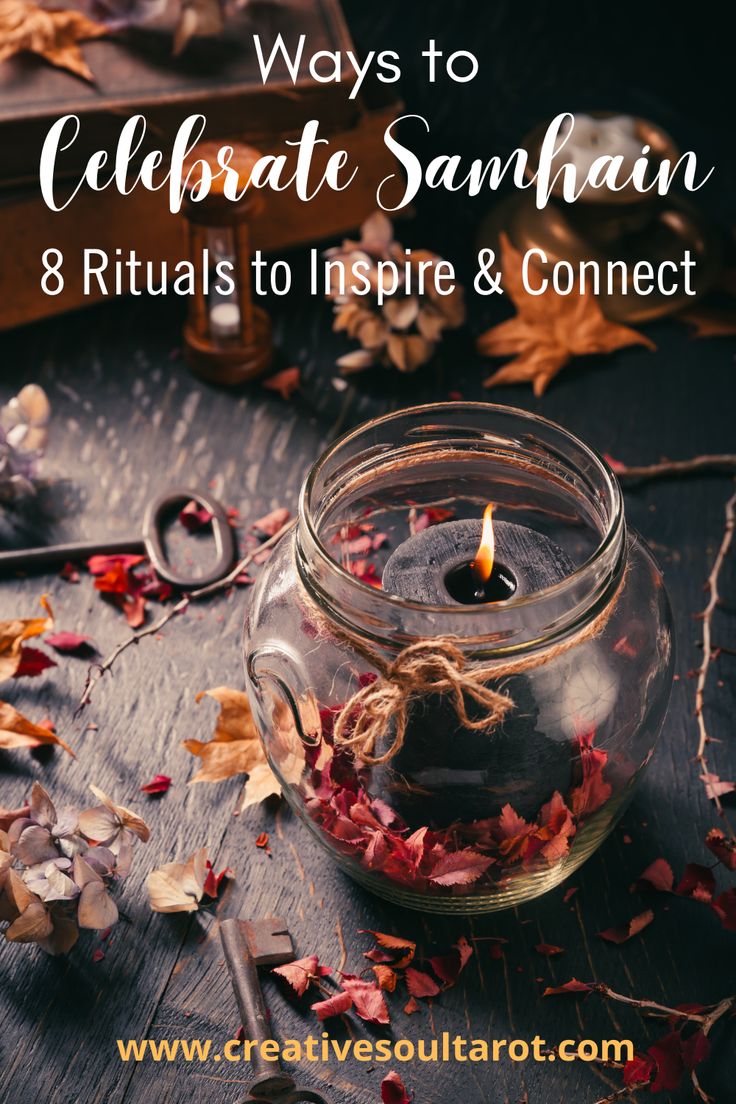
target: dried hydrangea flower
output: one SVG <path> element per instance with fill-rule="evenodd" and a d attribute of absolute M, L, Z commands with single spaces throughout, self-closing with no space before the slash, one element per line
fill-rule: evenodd
<path fill-rule="evenodd" d="M 39 783 L 34 782 L 29 805 L 0 835 L 0 922 L 8 922 L 4 937 L 11 942 L 35 942 L 50 954 L 66 953 L 77 942 L 80 928 L 107 929 L 118 919 L 118 909 L 109 892 L 110 886 L 125 877 L 129 869 L 131 845 L 136 836 L 145 841 L 149 835 L 148 827 L 137 815 L 115 803 L 97 788 L 91 787 L 101 804 L 93 809 L 80 812 L 72 807 L 58 811 L 49 795 Z"/>
<path fill-rule="evenodd" d="M 29 384 L 4 406 L 0 407 L 0 503 L 13 504 L 34 492 L 39 462 L 47 442 L 50 405 L 47 396 L 41 387 L 35 384 Z"/>
<path fill-rule="evenodd" d="M 376 213 L 362 224 L 360 241 L 345 240 L 342 246 L 326 251 L 327 259 L 341 263 L 346 274 L 360 261 L 361 273 L 369 282 L 371 294 L 359 295 L 340 287 L 337 265 L 329 269 L 330 283 L 328 298 L 333 301 L 334 316 L 333 329 L 358 341 L 362 347 L 343 355 L 337 362 L 344 375 L 378 364 L 392 366 L 402 372 L 411 373 L 430 360 L 446 328 L 457 328 L 466 320 L 463 290 L 457 283 L 451 294 L 443 295 L 438 292 L 433 271 L 443 259 L 427 250 L 413 250 L 408 256 L 402 245 L 394 240 L 391 222 L 384 214 Z M 408 262 L 414 287 L 417 283 L 421 265 L 424 271 L 424 290 L 422 294 L 407 294 L 404 269 Z M 379 268 L 380 261 L 395 262 L 399 276 L 398 286 L 394 292 L 387 283 L 388 272 Z M 379 303 L 379 289 L 385 299 Z"/>

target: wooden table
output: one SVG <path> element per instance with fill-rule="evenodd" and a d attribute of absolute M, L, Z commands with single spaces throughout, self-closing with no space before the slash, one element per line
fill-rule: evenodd
<path fill-rule="evenodd" d="M 209 738 L 216 711 L 214 703 L 193 704 L 197 690 L 243 683 L 240 631 L 249 591 L 240 589 L 191 609 L 156 637 L 127 652 L 99 686 L 81 723 L 71 720 L 87 672 L 84 660 L 65 658 L 40 677 L 5 684 L 2 695 L 34 719 L 51 716 L 76 747 L 75 760 L 60 752 L 42 761 L 25 752 L 0 754 L 0 805 L 17 805 L 38 777 L 58 802 L 84 803 L 90 781 L 146 816 L 153 830 L 150 844 L 136 848 L 133 870 L 118 898 L 127 919 L 117 924 L 102 961 L 94 962 L 95 934 L 85 932 L 69 958 L 51 959 L 34 947 L 1 944 L 0 1100 L 13 1104 L 112 1104 L 172 1101 L 236 1102 L 247 1072 L 225 1062 L 120 1062 L 116 1039 L 211 1038 L 221 1046 L 239 1027 L 212 912 L 164 917 L 150 912 L 143 884 L 150 869 L 206 845 L 217 868 L 230 864 L 237 876 L 219 905 L 219 915 L 280 913 L 288 918 L 300 954 L 317 953 L 325 964 L 359 972 L 370 940 L 357 929 L 373 928 L 448 947 L 460 934 L 476 941 L 474 955 L 459 984 L 411 1019 L 393 997 L 391 1035 L 414 1038 L 444 1031 L 481 1038 L 633 1038 L 642 1050 L 664 1030 L 628 1009 L 594 997 L 541 999 L 543 987 L 575 978 L 603 980 L 620 992 L 664 1002 L 713 1001 L 735 990 L 734 940 L 708 907 L 682 899 L 657 898 L 655 923 L 622 948 L 605 943 L 595 933 L 642 910 L 644 903 L 627 888 L 648 863 L 663 854 L 679 875 L 687 861 L 709 862 L 703 836 L 717 821 L 691 759 L 696 747 L 691 669 L 698 663 L 703 584 L 722 531 L 727 476 L 648 484 L 626 494 L 630 521 L 651 544 L 664 570 L 675 613 L 679 653 L 670 711 L 654 761 L 624 821 L 573 879 L 578 894 L 565 904 L 563 887 L 516 911 L 474 920 L 427 918 L 386 905 L 358 888 L 334 868 L 285 808 L 256 807 L 235 819 L 239 782 L 187 787 L 196 764 L 180 744 L 188 737 Z M 432 369 L 396 391 L 388 374 L 340 392 L 331 383 L 335 345 L 325 307 L 297 298 L 273 306 L 282 362 L 303 364 L 307 397 L 288 403 L 258 388 L 233 396 L 191 379 L 177 354 L 180 306 L 128 300 L 2 338 L 2 398 L 32 379 L 46 387 L 54 408 L 48 471 L 69 480 L 53 496 L 61 518 L 44 526 L 45 535 L 119 535 L 136 527 L 149 495 L 177 481 L 210 486 L 248 522 L 278 504 L 292 507 L 307 468 L 339 427 L 403 400 L 446 396 L 449 388 L 480 399 L 484 367 L 471 355 L 469 338 L 455 338 L 444 355 L 444 370 Z M 630 349 L 610 358 L 576 362 L 538 402 L 527 388 L 504 389 L 490 396 L 559 420 L 599 449 L 632 463 L 733 449 L 736 385 L 732 340 L 692 341 L 681 324 L 665 322 L 647 327 L 659 350 Z M 569 1101 L 591 1103 L 620 1083 L 620 1074 L 581 1064 L 514 1064 L 506 1060 L 497 1065 L 409 1066 L 400 1070 L 419 1104 Z M 120 613 L 102 601 L 86 574 L 77 586 L 50 575 L 1 583 L 0 617 L 33 615 L 41 592 L 49 593 L 60 628 L 91 634 L 104 654 L 128 632 Z M 334 1104 L 376 1104 L 385 1066 L 355 1063 L 303 1069 L 305 1081 L 328 1087 Z M 723 742 L 712 749 L 722 777 L 733 777 L 734 658 L 718 660 L 708 694 L 709 724 Z M 733 1099 L 734 1027 L 720 1026 L 702 1082 L 724 1104 Z M 266 992 L 278 1038 L 303 1038 L 317 1023 L 267 977 Z M 723 576 L 724 608 L 716 615 L 716 643 L 736 644 L 733 558 Z M 144 798 L 138 787 L 159 771 L 173 776 L 173 788 L 159 800 Z M 562 945 L 565 954 L 547 960 L 533 949 L 540 941 Z M 488 935 L 507 938 L 502 959 L 491 957 Z M 272 854 L 255 848 L 261 830 L 270 833 Z M 383 1035 L 356 1021 L 358 1034 Z M 690 1099 L 687 1086 L 673 1100 Z"/>

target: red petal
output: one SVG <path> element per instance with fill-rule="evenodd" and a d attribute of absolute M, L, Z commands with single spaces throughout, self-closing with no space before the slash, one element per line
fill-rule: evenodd
<path fill-rule="evenodd" d="M 440 987 L 437 983 L 428 973 L 409 966 L 405 973 L 405 978 L 408 990 L 410 995 L 416 998 L 430 998 L 437 995 L 440 991 Z"/>
<path fill-rule="evenodd" d="M 443 886 L 468 885 L 473 883 L 481 877 L 492 863 L 492 859 L 469 848 L 444 855 L 436 865 L 429 876 L 429 880 L 437 885 Z"/>
<path fill-rule="evenodd" d="M 681 880 L 675 891 L 678 896 L 690 897 L 707 903 L 711 901 L 715 890 L 715 879 L 712 871 L 708 868 L 696 863 L 689 863 L 686 867 Z"/>
<path fill-rule="evenodd" d="M 140 790 L 145 793 L 151 795 L 162 794 L 166 792 L 170 787 L 172 780 L 168 775 L 158 774 L 149 782 L 141 786 Z"/>
<path fill-rule="evenodd" d="M 718 829 L 712 829 L 708 834 L 706 838 L 706 845 L 721 863 L 730 871 L 736 871 L 736 841 L 726 838 L 723 832 Z"/>
<path fill-rule="evenodd" d="M 712 906 L 726 930 L 736 932 L 736 889 L 732 888 L 723 893 L 712 902 Z"/>
<path fill-rule="evenodd" d="M 671 866 L 664 858 L 659 858 L 653 861 L 638 878 L 636 884 L 647 883 L 655 889 L 661 892 L 668 892 L 672 890 L 674 882 L 674 877 Z"/>
<path fill-rule="evenodd" d="M 544 943 L 540 943 L 535 946 L 535 950 L 542 955 L 546 957 L 551 957 L 559 954 L 564 953 L 564 948 L 555 945 Z"/>
<path fill-rule="evenodd" d="M 394 1071 L 390 1071 L 383 1080 L 381 1084 L 381 1098 L 382 1104 L 409 1104 L 414 1096 L 408 1093 L 400 1076 Z"/>
<path fill-rule="evenodd" d="M 300 367 L 291 367 L 282 370 L 262 382 L 262 386 L 267 389 L 275 391 L 280 394 L 283 399 L 289 401 L 295 392 L 300 388 Z"/>
<path fill-rule="evenodd" d="M 625 1064 L 623 1075 L 624 1084 L 627 1086 L 646 1085 L 650 1082 L 656 1070 L 656 1064 L 653 1058 L 649 1055 L 637 1055 Z"/>
<path fill-rule="evenodd" d="M 193 500 L 190 500 L 179 513 L 179 521 L 188 532 L 198 532 L 208 527 L 212 520 L 212 515 L 210 511 Z"/>
<path fill-rule="evenodd" d="M 346 1013 L 352 1007 L 353 1001 L 351 995 L 347 992 L 338 992 L 338 993 L 326 1000 L 312 1004 L 312 1010 L 316 1013 L 318 1020 L 323 1021 L 329 1018 Z"/>
<path fill-rule="evenodd" d="M 290 511 L 283 507 L 278 507 L 252 524 L 252 528 L 267 537 L 274 536 L 288 521 L 290 517 Z"/>
<path fill-rule="evenodd" d="M 596 987 L 591 983 L 584 983 L 574 978 L 558 987 L 549 987 L 544 990 L 543 995 L 545 997 L 553 995 L 587 993 L 589 993 Z"/>
<path fill-rule="evenodd" d="M 290 962 L 273 969 L 272 973 L 284 978 L 299 997 L 303 996 L 314 979 L 319 976 L 319 963 L 316 955 L 311 955 L 296 961 Z"/>
<path fill-rule="evenodd" d="M 650 1092 L 654 1093 L 666 1090 L 673 1090 L 678 1088 L 684 1071 L 684 1065 L 682 1051 L 682 1040 L 679 1032 L 675 1031 L 664 1037 L 647 1049 L 648 1053 L 653 1059 L 656 1064 L 656 1074 L 651 1084 Z"/>
<path fill-rule="evenodd" d="M 40 674 L 46 669 L 57 666 L 56 662 L 42 651 L 36 648 L 24 645 L 21 649 L 20 662 L 18 667 L 13 676 L 14 678 L 27 677 L 34 677 Z"/>
<path fill-rule="evenodd" d="M 654 913 L 650 910 L 646 910 L 626 923 L 612 927 L 598 933 L 601 938 L 618 945 L 622 944 L 640 932 L 650 924 L 654 918 Z"/>
<path fill-rule="evenodd" d="M 83 655 L 97 651 L 89 636 L 70 632 L 62 631 L 45 637 L 45 643 L 61 654 Z"/>
<path fill-rule="evenodd" d="M 350 977 L 343 977 L 342 984 L 344 990 L 351 998 L 355 1011 L 359 1017 L 367 1022 L 377 1024 L 387 1024 L 391 1021 L 383 994 L 376 983 Z"/>

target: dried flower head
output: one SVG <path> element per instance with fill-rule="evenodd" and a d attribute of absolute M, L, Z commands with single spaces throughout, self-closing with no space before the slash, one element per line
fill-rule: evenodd
<path fill-rule="evenodd" d="M 76 808 L 56 809 L 48 793 L 38 782 L 34 782 L 29 806 L 10 824 L 7 832 L 0 831 L 0 921 L 6 921 L 5 938 L 11 942 L 36 942 L 50 954 L 66 953 L 77 941 L 80 928 L 106 929 L 118 919 L 118 910 L 109 892 L 111 885 L 125 877 L 130 866 L 130 849 L 133 838 L 148 839 L 148 828 L 140 818 L 112 802 L 95 787 L 90 787 L 103 805 L 80 814 Z M 97 837 L 104 821 L 106 835 L 104 842 Z M 95 829 L 96 836 L 88 834 L 91 826 Z"/>
<path fill-rule="evenodd" d="M 463 289 L 458 285 L 448 294 L 439 294 L 432 272 L 443 259 L 427 250 L 414 250 L 407 254 L 403 246 L 393 239 L 392 223 L 378 211 L 362 224 L 360 241 L 345 240 L 341 246 L 326 251 L 325 256 L 330 262 L 340 262 L 329 267 L 331 284 L 328 297 L 334 304 L 334 331 L 345 333 L 362 347 L 339 358 L 338 365 L 345 375 L 378 364 L 410 374 L 430 360 L 445 329 L 458 327 L 466 320 Z M 360 295 L 351 290 L 349 278 L 338 278 L 341 273 L 350 274 L 356 261 L 370 286 L 370 293 Z M 379 262 L 394 262 L 398 276 L 395 287 L 387 282 L 389 277 Z M 416 291 L 422 268 L 424 272 L 423 292 Z M 411 287 L 407 287 L 407 269 L 411 277 Z"/>
<path fill-rule="evenodd" d="M 19 505 L 22 500 L 35 493 L 38 473 L 38 465 L 46 445 L 50 412 L 50 406 L 47 396 L 41 387 L 35 384 L 28 384 L 0 410 L 0 507 Z"/>

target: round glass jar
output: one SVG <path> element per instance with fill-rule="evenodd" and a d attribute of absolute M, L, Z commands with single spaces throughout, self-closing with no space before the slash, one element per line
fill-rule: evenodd
<path fill-rule="evenodd" d="M 673 649 L 669 604 L 660 573 L 644 543 L 626 527 L 620 486 L 605 461 L 576 437 L 553 423 L 516 409 L 480 403 L 444 403 L 405 410 L 362 425 L 333 444 L 313 466 L 302 490 L 297 520 L 262 570 L 248 609 L 245 640 L 248 693 L 268 758 L 294 811 L 339 865 L 356 880 L 383 897 L 423 911 L 477 913 L 513 906 L 549 890 L 571 874 L 603 841 L 622 814 L 653 751 L 665 714 L 672 681 Z M 562 579 L 544 588 L 481 604 L 431 605 L 382 590 L 381 577 L 388 557 L 414 533 L 461 519 L 479 519 L 490 501 L 497 520 L 523 527 L 567 564 Z M 488 718 L 489 703 L 463 685 L 459 714 L 456 697 L 404 677 L 407 656 L 444 647 L 451 642 L 449 685 L 472 676 L 504 706 L 502 720 Z M 389 694 L 390 718 L 370 746 L 351 739 L 364 715 L 384 704 Z"/>

